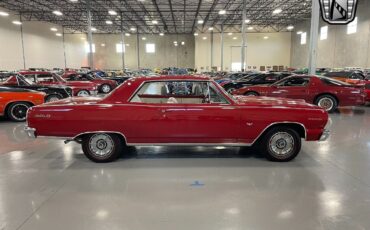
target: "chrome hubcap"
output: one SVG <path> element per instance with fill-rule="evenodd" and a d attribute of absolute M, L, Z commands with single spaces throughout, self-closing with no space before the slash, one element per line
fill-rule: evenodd
<path fill-rule="evenodd" d="M 89 96 L 89 93 L 87 91 L 83 90 L 79 92 L 78 91 L 78 96 L 84 96 L 82 97 L 86 96 Z"/>
<path fill-rule="evenodd" d="M 109 135 L 105 134 L 94 134 L 90 139 L 89 143 L 89 147 L 90 151 L 96 156 L 99 157 L 105 157 L 111 154 L 113 150 L 114 146 L 114 143 L 112 139 Z"/>
<path fill-rule="evenodd" d="M 331 110 L 332 109 L 334 104 L 332 100 L 333 99 L 327 98 L 321 98 L 318 103 L 318 107 L 319 106 L 327 111 Z"/>
<path fill-rule="evenodd" d="M 294 146 L 294 139 L 292 135 L 286 132 L 279 132 L 275 134 L 270 138 L 269 146 L 270 150 L 276 155 L 281 157 L 285 157 L 293 152 Z"/>
<path fill-rule="evenodd" d="M 108 93 L 110 90 L 110 86 L 106 85 L 104 85 L 102 86 L 102 90 L 104 93 Z"/>
<path fill-rule="evenodd" d="M 25 120 L 27 111 L 29 107 L 25 105 L 21 104 L 14 106 L 11 111 L 11 113 L 16 120 L 21 121 Z"/>

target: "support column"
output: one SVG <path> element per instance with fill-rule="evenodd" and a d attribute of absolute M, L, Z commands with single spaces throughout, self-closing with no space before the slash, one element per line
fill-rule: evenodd
<path fill-rule="evenodd" d="M 214 57 L 214 51 L 213 53 L 214 49 L 214 38 L 213 36 L 214 34 L 212 29 L 211 34 L 211 71 L 214 64 L 214 59 L 213 55 Z"/>
<path fill-rule="evenodd" d="M 242 39 L 241 56 L 241 70 L 242 72 L 245 71 L 246 62 L 245 51 L 246 43 L 245 26 L 245 22 L 247 18 L 246 17 L 246 7 L 247 3 L 245 2 L 248 0 L 243 0 L 243 4 L 242 21 Z"/>
<path fill-rule="evenodd" d="M 311 25 L 310 33 L 309 54 L 309 60 L 308 67 L 310 76 L 311 75 L 315 75 L 316 73 L 317 50 L 319 32 L 319 28 L 320 8 L 319 1 L 316 0 L 312 0 L 312 4 Z"/>
<path fill-rule="evenodd" d="M 88 56 L 89 66 L 92 71 L 94 69 L 93 54 L 93 49 L 92 36 L 92 32 L 91 28 L 92 24 L 92 18 L 91 9 L 90 11 L 91 7 L 90 5 L 91 3 L 89 0 L 88 5 L 88 39 L 89 51 Z"/>
<path fill-rule="evenodd" d="M 221 28 L 221 71 L 223 71 L 223 70 L 224 62 L 223 64 L 224 58 L 224 27 L 222 23 Z"/>
<path fill-rule="evenodd" d="M 139 71 L 140 67 L 140 44 L 139 33 L 139 29 L 137 26 L 137 37 L 136 35 L 137 41 L 137 45 L 136 43 L 137 47 L 137 67 Z"/>
<path fill-rule="evenodd" d="M 122 51 L 121 55 L 122 61 L 122 69 L 125 73 L 125 45 L 124 38 L 125 34 L 124 36 L 123 21 L 123 13 L 121 13 L 121 35 Z"/>
<path fill-rule="evenodd" d="M 62 38 L 63 46 L 64 60 L 64 66 L 66 70 L 67 67 L 66 55 L 65 42 L 65 35 L 64 26 L 62 26 Z"/>
<path fill-rule="evenodd" d="M 26 69 L 26 65 L 25 52 L 24 42 L 23 29 L 23 24 L 21 14 L 20 15 L 20 21 L 22 24 L 20 25 L 21 39 L 22 50 L 23 64 L 23 68 Z"/>

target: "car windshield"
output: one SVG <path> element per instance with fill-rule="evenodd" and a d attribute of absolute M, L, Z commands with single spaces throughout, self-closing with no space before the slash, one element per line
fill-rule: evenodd
<path fill-rule="evenodd" d="M 31 80 L 26 78 L 23 76 L 18 76 L 18 78 L 19 82 L 23 82 L 23 85 L 34 85 L 34 84 Z"/>
<path fill-rule="evenodd" d="M 59 82 L 66 82 L 66 80 L 62 78 L 62 77 L 55 73 L 53 73 L 54 79 Z"/>
<path fill-rule="evenodd" d="M 323 76 L 319 78 L 326 83 L 333 84 L 331 85 L 346 86 L 351 86 L 351 84 L 341 81 L 331 78 L 325 77 L 324 78 Z"/>

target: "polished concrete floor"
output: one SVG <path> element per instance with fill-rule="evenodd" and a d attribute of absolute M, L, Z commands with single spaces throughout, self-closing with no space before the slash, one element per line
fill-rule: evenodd
<path fill-rule="evenodd" d="M 65 145 L 62 141 L 45 139 L 29 140 L 22 131 L 24 124 L 0 120 L 0 230 L 28 229 L 39 230 L 93 229 L 104 230 L 152 230 L 156 229 L 165 230 L 197 229 L 204 230 L 275 229 L 314 230 L 340 229 L 347 230 L 370 229 L 370 106 L 345 109 L 331 115 L 330 128 L 333 134 L 328 141 L 323 143 L 304 143 L 301 154 L 293 161 L 288 163 L 271 163 L 253 152 L 240 156 L 238 148 L 168 148 L 154 147 L 139 148 L 128 157 L 109 164 L 95 164 L 85 158 L 79 145 L 72 143 Z"/>

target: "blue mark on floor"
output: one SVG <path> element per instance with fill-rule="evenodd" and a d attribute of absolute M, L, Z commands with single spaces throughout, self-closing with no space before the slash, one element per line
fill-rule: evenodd
<path fill-rule="evenodd" d="M 200 187 L 205 185 L 205 184 L 197 180 L 195 181 L 191 184 L 189 185 L 195 187 Z"/>

